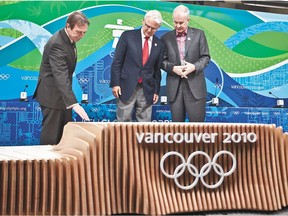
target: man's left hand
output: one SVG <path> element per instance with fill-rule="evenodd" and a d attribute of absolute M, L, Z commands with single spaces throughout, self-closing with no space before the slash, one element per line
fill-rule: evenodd
<path fill-rule="evenodd" d="M 153 104 L 157 103 L 157 102 L 159 98 L 160 97 L 156 94 L 154 94 L 153 99 Z"/>

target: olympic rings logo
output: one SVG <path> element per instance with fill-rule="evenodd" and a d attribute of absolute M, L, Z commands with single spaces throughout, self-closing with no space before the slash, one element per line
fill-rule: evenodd
<path fill-rule="evenodd" d="M 98 108 L 91 108 L 90 111 L 93 112 L 97 112 L 101 110 Z"/>
<path fill-rule="evenodd" d="M 10 74 L 0 74 L 0 80 L 8 80 L 10 78 Z"/>
<path fill-rule="evenodd" d="M 186 163 L 184 156 L 178 152 L 174 151 L 168 152 L 163 156 L 160 162 L 160 168 L 163 174 L 167 177 L 174 180 L 175 184 L 181 189 L 185 190 L 189 190 L 196 186 L 200 178 L 202 183 L 205 187 L 210 189 L 214 189 L 220 186 L 224 180 L 224 177 L 231 175 L 235 171 L 236 167 L 236 158 L 232 153 L 228 151 L 222 150 L 215 154 L 212 161 L 208 154 L 202 151 L 196 151 L 190 154 Z M 182 163 L 176 167 L 173 174 L 169 174 L 165 171 L 164 167 L 164 163 L 167 158 L 173 155 L 177 156 L 181 159 Z M 216 162 L 219 156 L 225 154 L 230 156 L 233 162 L 233 164 L 231 168 L 228 172 L 224 172 L 223 168 Z M 185 171 L 187 167 L 190 174 L 196 178 L 193 183 L 187 186 L 184 186 L 179 183 L 178 179 Z M 192 159 L 197 155 L 204 155 L 208 162 L 200 169 L 200 174 L 196 167 L 191 163 Z M 211 185 L 205 182 L 204 178 L 210 171 L 213 166 L 214 172 L 220 176 L 220 180 L 216 183 Z"/>
<path fill-rule="evenodd" d="M 281 88 L 278 86 L 276 86 L 272 88 L 274 91 L 279 91 Z"/>
<path fill-rule="evenodd" d="M 78 79 L 79 83 L 84 83 L 85 84 L 89 82 L 89 78 L 80 78 Z"/>

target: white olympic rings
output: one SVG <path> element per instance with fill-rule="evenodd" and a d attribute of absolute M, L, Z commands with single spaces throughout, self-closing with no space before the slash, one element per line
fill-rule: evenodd
<path fill-rule="evenodd" d="M 228 151 L 223 150 L 216 153 L 212 160 L 212 161 L 208 154 L 202 151 L 196 151 L 190 154 L 186 163 L 184 156 L 178 152 L 174 151 L 168 152 L 163 156 L 160 162 L 160 168 L 163 174 L 167 177 L 174 180 L 175 184 L 180 188 L 184 190 L 189 190 L 196 186 L 200 177 L 202 184 L 206 187 L 210 189 L 214 189 L 218 187 L 223 183 L 224 177 L 231 175 L 235 171 L 237 162 L 235 157 L 232 153 Z M 178 156 L 181 159 L 182 163 L 176 167 L 173 174 L 169 174 L 165 171 L 164 166 L 165 159 L 172 155 Z M 218 157 L 223 154 L 227 154 L 232 158 L 233 164 L 231 168 L 228 172 L 224 172 L 223 168 L 216 162 Z M 193 183 L 187 186 L 184 186 L 179 183 L 178 179 L 185 171 L 187 167 L 190 174 L 196 178 Z M 200 169 L 200 174 L 196 167 L 190 161 L 197 155 L 204 155 L 208 162 Z M 212 167 L 216 173 L 221 177 L 218 182 L 212 185 L 206 183 L 204 178 L 210 171 Z"/>
<path fill-rule="evenodd" d="M 10 78 L 10 74 L 0 74 L 0 80 L 8 80 Z"/>
<path fill-rule="evenodd" d="M 89 82 L 89 78 L 86 78 L 82 77 L 78 79 L 79 83 L 84 83 L 85 84 Z"/>

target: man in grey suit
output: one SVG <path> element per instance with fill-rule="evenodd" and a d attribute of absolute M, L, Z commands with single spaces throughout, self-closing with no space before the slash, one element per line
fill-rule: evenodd
<path fill-rule="evenodd" d="M 72 89 L 72 80 L 73 74 L 77 61 L 77 53 L 75 43 L 79 41 L 85 34 L 88 28 L 89 22 L 86 16 L 82 12 L 74 11 L 67 19 L 65 27 L 54 34 L 48 41 L 45 46 L 40 69 L 37 86 L 33 96 L 39 102 L 43 116 L 40 140 L 40 144 L 57 144 L 61 138 L 65 124 L 72 120 L 72 109 L 83 119 L 89 121 L 89 117 L 83 108 L 78 103 Z"/>
<path fill-rule="evenodd" d="M 205 78 L 203 69 L 206 67 L 210 60 L 209 50 L 205 34 L 202 30 L 194 28 L 188 27 L 188 24 L 190 20 L 190 11 L 185 5 L 179 5 L 174 9 L 173 14 L 174 27 L 175 29 L 163 35 L 161 39 L 165 44 L 165 49 L 163 57 L 162 67 L 167 73 L 166 82 L 167 96 L 171 111 L 173 122 L 184 122 L 187 114 L 190 122 L 203 122 L 205 118 L 206 96 L 207 92 Z"/>
<path fill-rule="evenodd" d="M 152 104 L 155 104 L 158 100 L 160 88 L 161 74 L 160 66 L 161 66 L 164 44 L 154 34 L 161 25 L 162 21 L 162 17 L 159 11 L 155 10 L 151 10 L 146 13 L 142 22 L 142 28 L 123 32 L 117 45 L 111 67 L 111 74 L 110 87 L 112 87 L 112 93 L 117 99 L 117 121 L 122 122 L 132 121 L 132 115 L 134 108 L 137 121 L 142 122 L 147 122 L 151 121 L 152 109 Z"/>

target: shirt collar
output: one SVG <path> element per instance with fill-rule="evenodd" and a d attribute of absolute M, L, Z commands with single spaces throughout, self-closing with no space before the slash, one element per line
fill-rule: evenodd
<path fill-rule="evenodd" d="M 144 40 L 146 36 L 144 35 L 143 28 L 141 28 L 141 38 Z M 152 41 L 153 36 L 151 36 L 148 40 L 148 41 Z"/>
<path fill-rule="evenodd" d="M 64 30 L 69 39 L 72 45 L 74 43 L 72 39 L 71 41 L 71 38 L 70 38 L 68 33 L 66 29 L 65 27 Z"/>
<path fill-rule="evenodd" d="M 186 31 L 179 33 L 176 31 L 176 37 L 182 37 L 183 36 L 184 38 L 187 34 L 187 28 Z"/>

